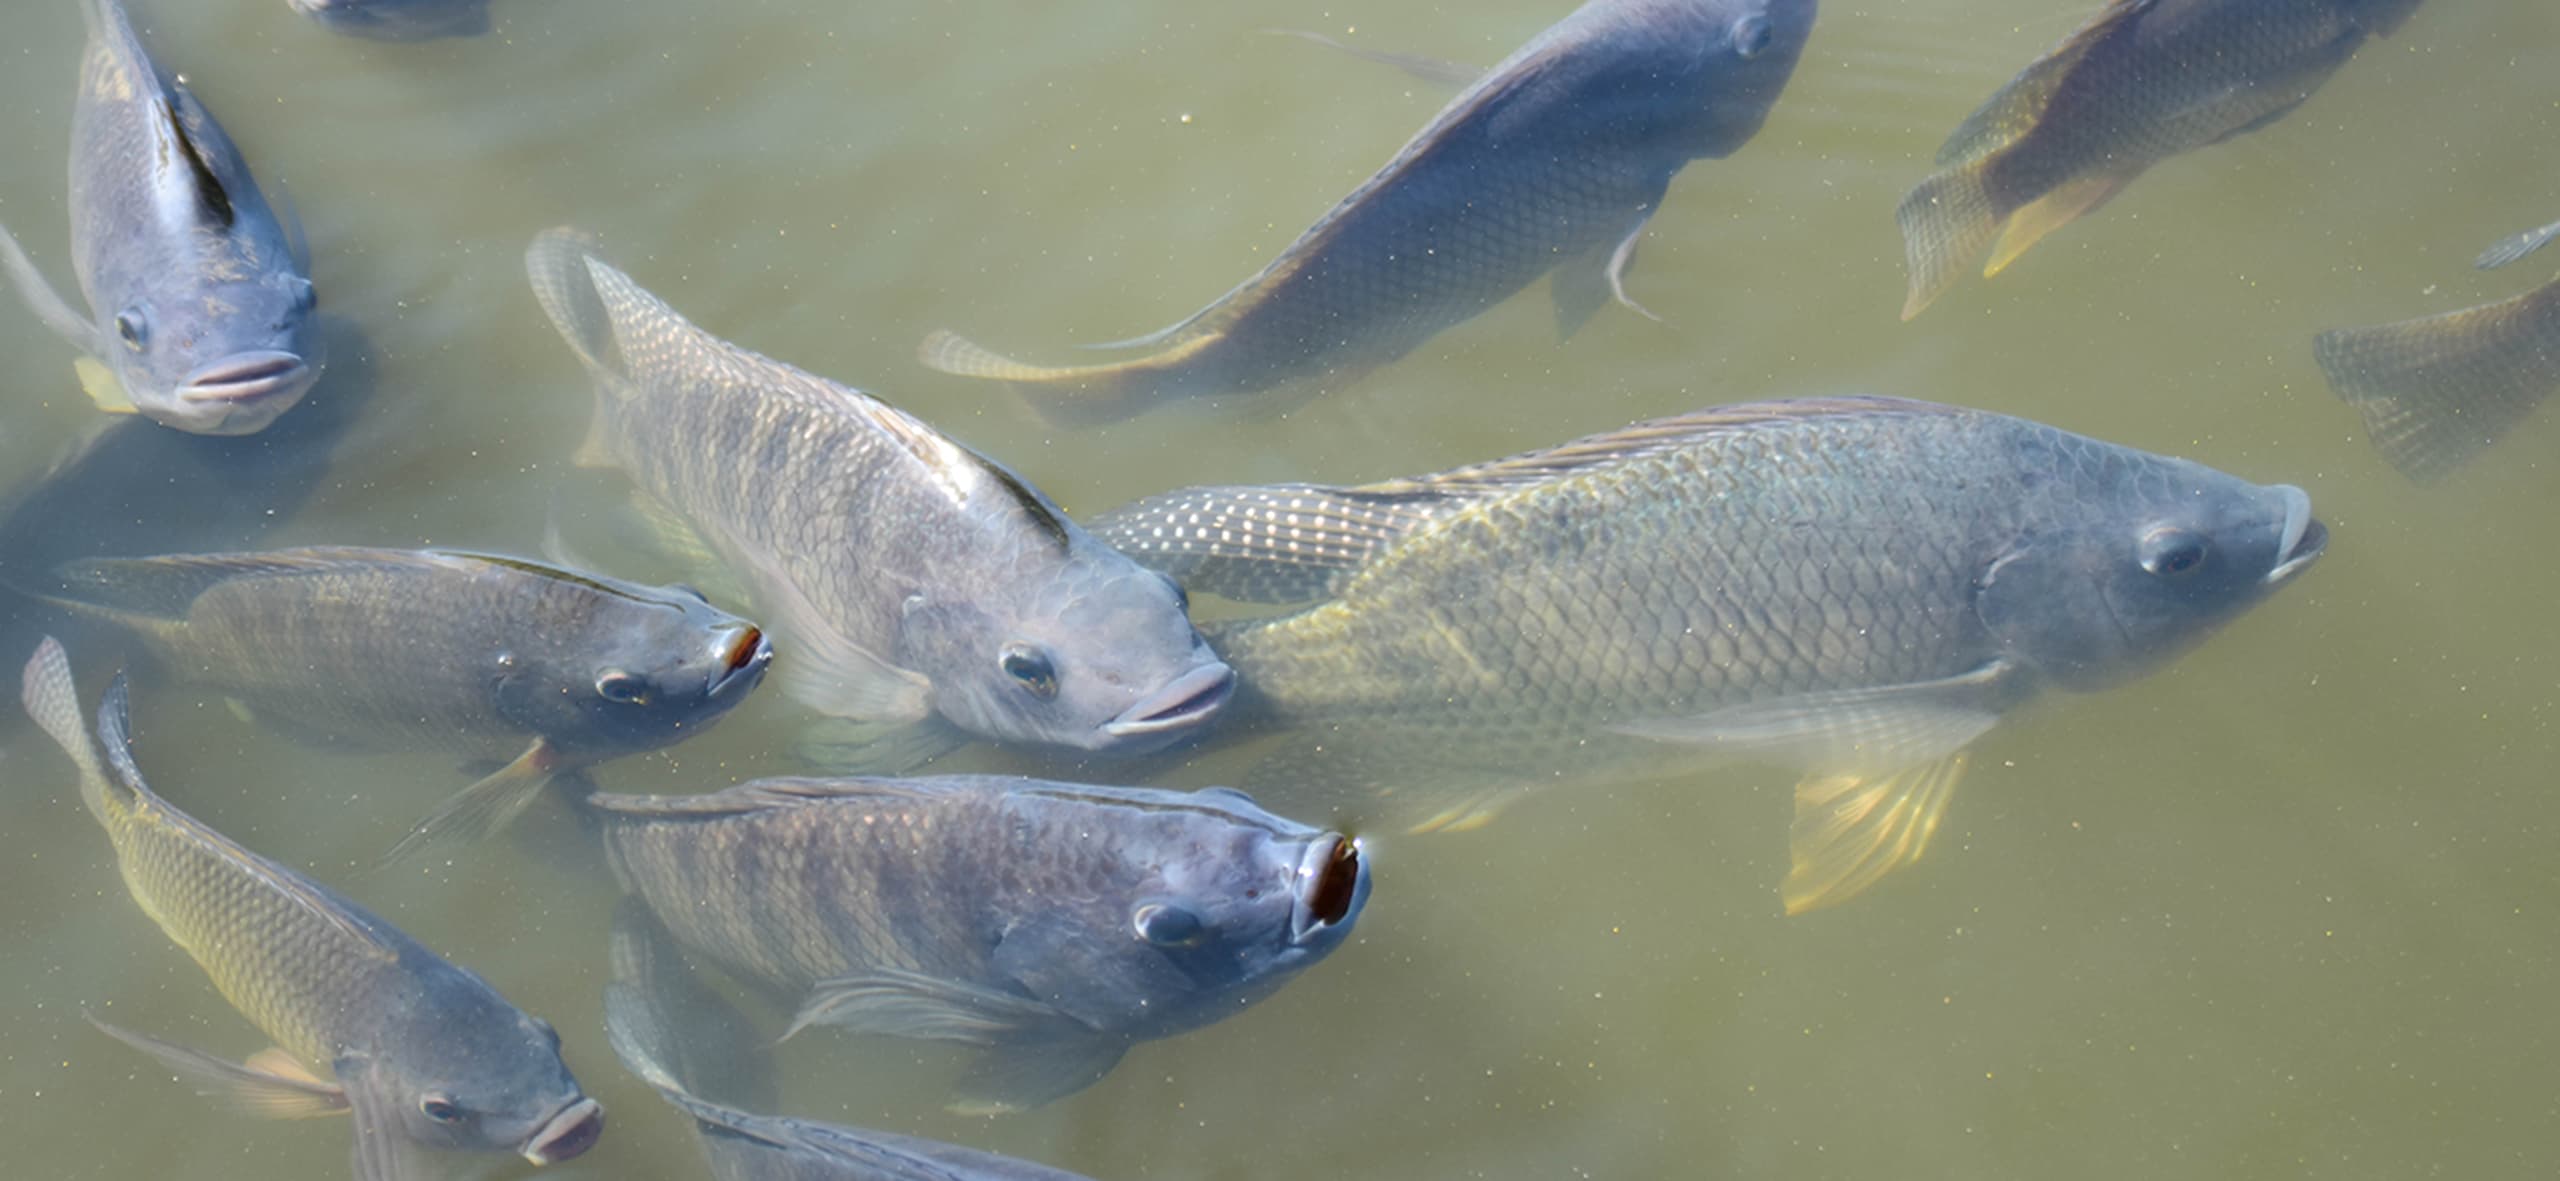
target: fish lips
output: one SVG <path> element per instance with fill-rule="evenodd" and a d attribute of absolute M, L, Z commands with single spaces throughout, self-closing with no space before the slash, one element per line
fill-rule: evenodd
<path fill-rule="evenodd" d="M 1129 741 L 1158 737 L 1167 739 L 1202 725 L 1221 711 L 1234 694 L 1237 679 L 1231 667 L 1222 662 L 1211 662 L 1185 673 L 1149 697 L 1133 705 L 1102 727 L 1103 733 L 1114 739 Z"/>
<path fill-rule="evenodd" d="M 173 391 L 183 414 L 191 419 L 200 418 L 212 425 L 206 433 L 250 433 L 262 428 L 303 396 L 316 381 L 320 370 L 297 353 L 281 350 L 250 350 L 224 356 L 193 369 Z"/>
<path fill-rule="evenodd" d="M 1365 905 L 1370 887 L 1370 870 L 1357 841 L 1332 832 L 1308 844 L 1294 875 L 1290 941 L 1295 947 L 1329 941 L 1345 934 Z"/>
<path fill-rule="evenodd" d="M 2265 584 L 2271 587 L 2283 584 L 2314 563 L 2324 553 L 2328 535 L 2325 525 L 2312 516 L 2309 497 L 2302 489 L 2291 485 L 2277 485 L 2274 490 L 2284 501 L 2286 511 L 2279 538 L 2277 563 L 2264 578 Z"/>
<path fill-rule="evenodd" d="M 748 626 L 729 644 L 725 665 L 714 674 L 706 692 L 711 699 L 719 699 L 734 690 L 742 694 L 760 683 L 774 655 L 769 641 L 758 627 Z"/>
<path fill-rule="evenodd" d="M 522 1147 L 520 1154 L 533 1165 L 546 1166 L 576 1157 L 594 1146 L 600 1137 L 604 1126 L 604 1115 L 602 1105 L 593 1098 L 582 1096 L 548 1120 Z"/>

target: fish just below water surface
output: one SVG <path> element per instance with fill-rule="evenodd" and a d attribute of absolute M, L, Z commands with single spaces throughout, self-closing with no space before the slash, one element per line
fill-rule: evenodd
<path fill-rule="evenodd" d="M 1486 464 L 1364 486 L 1199 487 L 1153 496 L 1095 518 L 1096 533 L 1195 588 L 1245 602 L 1314 604 L 1292 614 L 1209 624 L 1212 643 L 1240 672 L 1237 725 L 1286 731 L 1250 783 L 1293 805 L 1419 811 L 1427 828 L 1478 823 L 1526 786 L 1666 774 L 1716 757 L 1775 762 L 1801 769 L 1785 901 L 1790 912 L 1841 902 L 1922 853 L 1976 738 L 2042 689 L 2102 690 L 2158 668 L 2291 580 L 2321 555 L 2327 535 L 2303 493 L 1995 414 L 1881 397 L 1740 404 L 1647 423 Z"/>

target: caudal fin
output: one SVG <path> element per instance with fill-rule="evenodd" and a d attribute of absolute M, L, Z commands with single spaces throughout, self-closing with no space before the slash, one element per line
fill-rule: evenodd
<path fill-rule="evenodd" d="M 1005 356 L 947 330 L 934 330 L 919 344 L 917 358 L 926 367 L 953 375 L 1004 381 L 1012 385 L 1046 421 L 1059 425 L 1084 426 L 1109 424 L 1135 416 L 1152 403 L 1143 387 L 1164 376 L 1165 361 L 1186 353 L 1195 345 L 1177 345 L 1173 350 L 1121 363 L 1089 366 L 1036 366 Z"/>
<path fill-rule="evenodd" d="M 558 331 L 589 368 L 604 374 L 620 376 L 624 371 L 610 315 L 599 292 L 589 263 L 600 251 L 600 241 L 594 235 L 570 227 L 556 227 L 537 234 L 526 251 L 526 270 L 535 295 Z"/>
<path fill-rule="evenodd" d="M 84 723 L 66 652 L 60 643 L 48 635 L 38 646 L 22 671 L 22 704 L 31 718 L 64 752 L 78 768 L 83 802 L 101 823 L 112 826 L 124 809 L 128 793 L 120 793 Z M 130 756 L 124 751 L 126 698 L 122 676 L 118 677 L 102 703 L 99 722 L 101 735 L 117 747 L 119 769 L 131 767 Z"/>
<path fill-rule="evenodd" d="M 2560 386 L 2560 281 L 2503 302 L 2435 316 L 2373 327 L 2326 332 L 2315 338 L 2314 353 L 2335 392 L 2363 416 L 2372 445 L 2390 463 L 2415 483 L 2431 483 L 2444 478 L 2495 443 Z"/>
<path fill-rule="evenodd" d="M 1901 319 L 1908 321 L 1916 316 L 1958 279 L 1962 272 L 1993 243 L 2002 223 L 1985 186 L 1982 166 L 1978 161 L 1959 165 L 1933 175 L 1914 188 L 1897 209 L 1897 219 L 1905 239 L 1910 286 Z"/>

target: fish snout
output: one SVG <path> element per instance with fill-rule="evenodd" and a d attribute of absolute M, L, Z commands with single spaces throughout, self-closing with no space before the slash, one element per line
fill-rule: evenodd
<path fill-rule="evenodd" d="M 602 1105 L 593 1098 L 582 1096 L 549 1120 L 529 1139 L 521 1150 L 521 1155 L 535 1166 L 547 1166 L 578 1156 L 594 1146 L 600 1137 L 605 1122 Z"/>
<path fill-rule="evenodd" d="M 760 681 L 773 656 L 771 645 L 760 629 L 751 624 L 729 632 L 730 641 L 726 647 L 725 663 L 713 673 L 707 694 L 717 699 L 736 687 L 750 688 Z"/>
<path fill-rule="evenodd" d="M 1123 711 L 1118 717 L 1102 726 L 1105 733 L 1114 738 L 1125 739 L 1180 732 L 1203 724 L 1217 714 L 1233 696 L 1236 680 L 1233 670 L 1226 663 L 1214 661 L 1183 674 L 1153 694 Z"/>
<path fill-rule="evenodd" d="M 1333 832 L 1309 843 L 1295 874 L 1291 942 L 1300 945 L 1347 925 L 1356 916 L 1365 901 L 1369 883 L 1367 865 L 1360 855 L 1358 842 Z"/>
<path fill-rule="evenodd" d="M 192 406 L 243 407 L 251 403 L 271 400 L 289 404 L 307 390 L 316 379 L 317 369 L 295 353 L 279 350 L 254 350 L 231 354 L 197 367 L 176 387 L 177 398 Z"/>
<path fill-rule="evenodd" d="M 2309 497 L 2302 489 L 2291 485 L 2277 485 L 2274 490 L 2284 501 L 2285 515 L 2280 527 L 2276 563 L 2265 577 L 2264 582 L 2272 587 L 2289 580 L 2318 559 L 2324 552 L 2328 534 L 2325 525 L 2313 517 Z"/>

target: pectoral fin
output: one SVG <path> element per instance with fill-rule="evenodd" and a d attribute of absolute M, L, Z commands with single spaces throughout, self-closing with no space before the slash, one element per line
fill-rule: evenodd
<path fill-rule="evenodd" d="M 842 718 L 821 718 L 804 726 L 792 752 L 803 762 L 832 774 L 895 775 L 909 773 L 967 744 L 969 734 L 937 719 L 903 723 L 871 723 Z"/>
<path fill-rule="evenodd" d="M 1945 758 L 1879 775 L 1852 773 L 1810 775 L 1796 787 L 1794 820 L 1790 832 L 1791 866 L 1780 893 L 1786 912 L 1792 915 L 1848 901 L 1893 871 L 1917 860 L 1933 834 L 1967 762 L 1962 751 Z"/>
<path fill-rule="evenodd" d="M 955 1114 L 992 1115 L 1029 1109 L 1076 1092 L 1099 1080 L 1124 1056 L 1131 1043 L 1127 1038 L 1097 1035 L 1072 1035 L 1007 1043 L 985 1051 L 957 1082 L 960 1098 L 948 1106 Z"/>
<path fill-rule="evenodd" d="M 2123 189 L 2141 170 L 2085 177 L 2062 186 L 2010 214 L 1982 271 L 1986 278 L 1996 276 L 2042 238 L 2074 220 L 2103 206 Z"/>
<path fill-rule="evenodd" d="M 559 752 L 544 739 L 538 738 L 512 762 L 458 792 L 412 828 L 386 855 L 380 865 L 386 867 L 423 852 L 453 848 L 482 841 L 502 830 L 535 800 L 560 765 Z"/>
<path fill-rule="evenodd" d="M 336 1063 L 336 1072 L 344 1084 L 354 1119 L 353 1167 L 356 1181 L 424 1181 L 428 1172 L 423 1150 L 408 1139 L 398 1098 L 379 1080 L 366 1062 L 350 1055 Z"/>
<path fill-rule="evenodd" d="M 84 350 L 91 348 L 98 335 L 95 326 L 68 305 L 45 278 L 6 227 L 0 225 L 0 273 L 5 273 L 28 307 L 50 328 Z"/>
<path fill-rule="evenodd" d="M 814 1024 L 833 1024 L 859 1031 L 914 1038 L 991 1044 L 1003 1036 L 1068 1021 L 1057 1009 L 1032 999 L 966 982 L 892 968 L 818 982 L 782 1037 L 786 1039 Z"/>
<path fill-rule="evenodd" d="M 1660 322 L 1662 318 L 1632 299 L 1625 289 L 1625 277 L 1650 216 L 1649 208 L 1637 217 L 1628 230 L 1613 242 L 1560 263 L 1550 280 L 1560 339 L 1570 339 L 1607 301 L 1613 300 L 1650 320 Z"/>
<path fill-rule="evenodd" d="M 110 1024 L 92 1015 L 83 1014 L 99 1030 L 152 1056 L 196 1090 L 242 1113 L 267 1119 L 298 1119 L 329 1115 L 348 1110 L 346 1092 L 320 1080 L 287 1057 L 282 1060 L 290 1069 L 279 1069 L 280 1051 L 264 1051 L 245 1064 L 234 1063 Z"/>
<path fill-rule="evenodd" d="M 130 414 L 138 411 L 122 382 L 108 366 L 92 357 L 84 355 L 74 359 L 74 373 L 85 395 L 103 412 L 114 414 Z"/>

